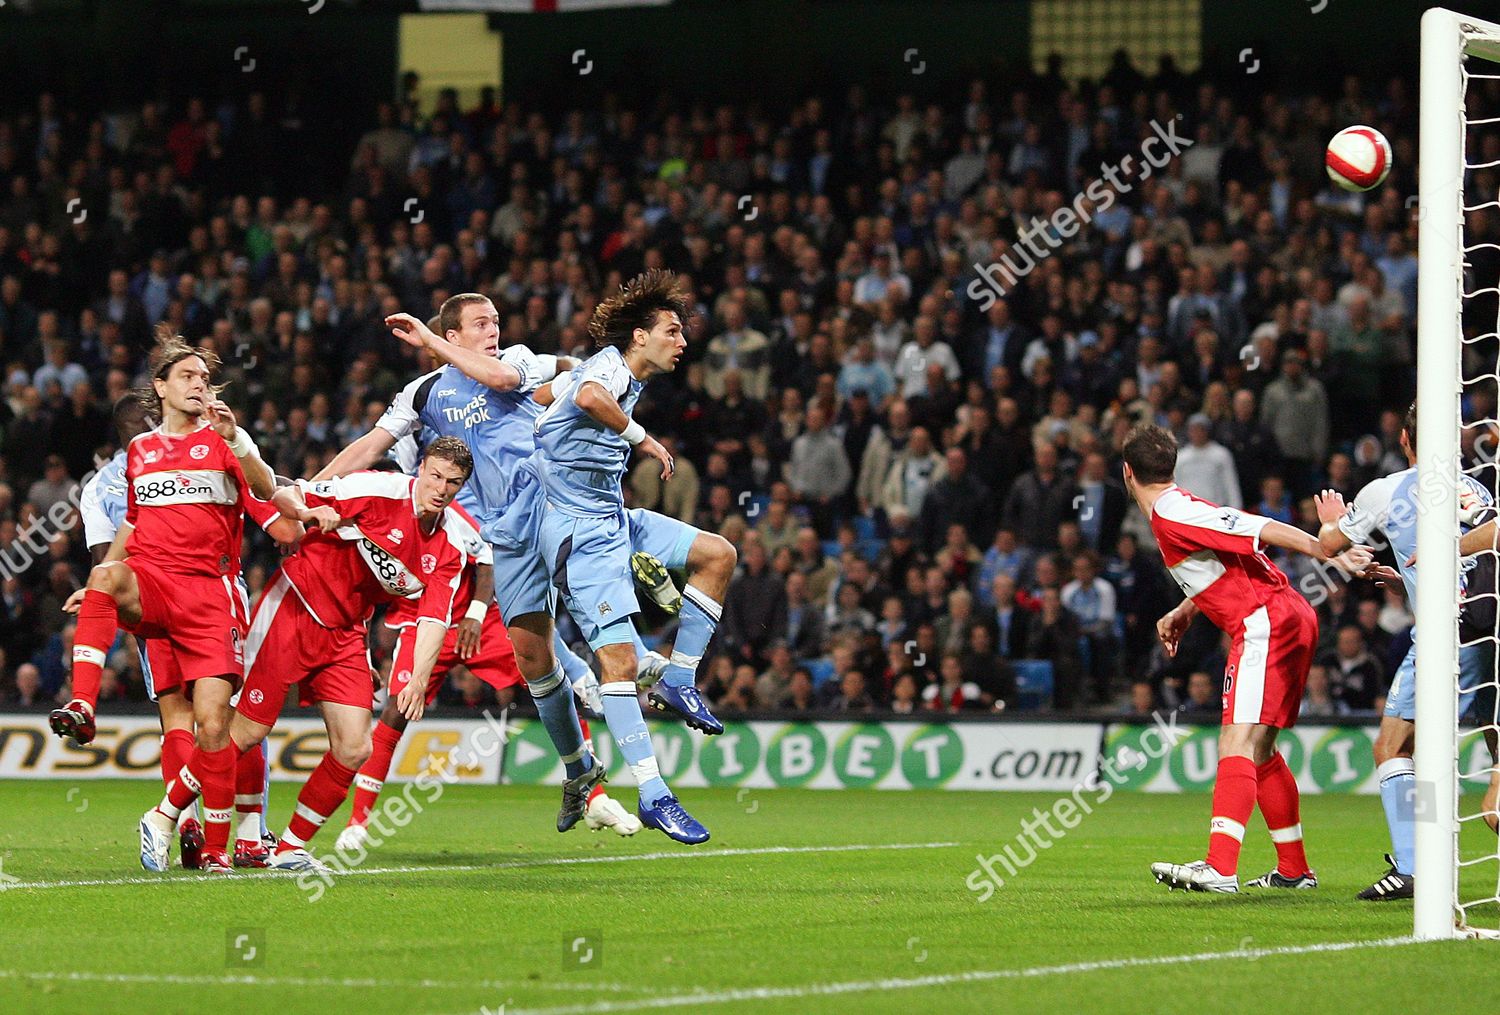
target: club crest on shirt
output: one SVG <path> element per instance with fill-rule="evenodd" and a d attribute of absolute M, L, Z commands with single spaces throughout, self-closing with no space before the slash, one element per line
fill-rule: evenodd
<path fill-rule="evenodd" d="M 207 457 L 210 448 L 207 445 L 201 444 L 192 447 L 189 452 L 191 458 L 195 460 L 201 460 Z"/>
<path fill-rule="evenodd" d="M 436 557 L 431 554 L 423 554 L 420 559 L 420 564 L 424 574 L 431 574 L 435 569 L 437 562 Z"/>

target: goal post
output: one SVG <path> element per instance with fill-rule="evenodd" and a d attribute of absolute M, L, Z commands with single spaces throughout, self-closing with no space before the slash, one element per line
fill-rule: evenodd
<path fill-rule="evenodd" d="M 1466 64 L 1471 57 L 1493 62 L 1500 73 L 1500 26 L 1436 7 L 1425 12 L 1421 20 L 1419 99 L 1418 352 L 1418 410 L 1417 431 L 1419 506 L 1417 529 L 1416 678 L 1415 896 L 1413 934 L 1418 939 L 1452 938 L 1466 932 L 1465 910 L 1460 899 L 1460 845 L 1458 728 L 1455 714 L 1459 680 L 1457 476 L 1462 467 L 1461 447 L 1464 339 L 1462 320 L 1465 295 L 1500 285 L 1500 279 L 1473 279 L 1466 283 L 1465 212 L 1479 204 L 1500 208 L 1500 193 L 1465 197 L 1467 86 L 1472 75 Z M 1500 331 L 1500 322 L 1490 322 L 1489 331 Z"/>

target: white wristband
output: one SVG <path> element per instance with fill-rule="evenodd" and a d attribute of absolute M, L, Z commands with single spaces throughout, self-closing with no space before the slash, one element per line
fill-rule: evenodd
<path fill-rule="evenodd" d="M 258 448 L 251 437 L 244 429 L 237 426 L 233 439 L 227 442 L 230 449 L 237 458 L 260 457 Z"/>
<path fill-rule="evenodd" d="M 476 599 L 469 604 L 464 618 L 482 623 L 488 612 L 489 604 L 480 600 Z"/>
<path fill-rule="evenodd" d="M 644 427 L 632 419 L 620 435 L 627 443 L 633 446 L 637 445 L 643 441 L 647 435 Z"/>
<path fill-rule="evenodd" d="M 550 354 L 539 354 L 535 356 L 540 366 L 540 382 L 545 383 L 555 378 L 558 371 L 557 366 L 558 356 Z"/>

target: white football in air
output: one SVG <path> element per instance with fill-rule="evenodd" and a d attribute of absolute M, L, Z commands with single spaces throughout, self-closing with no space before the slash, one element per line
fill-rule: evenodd
<path fill-rule="evenodd" d="M 1381 184 L 1389 173 L 1392 161 L 1391 147 L 1382 133 L 1369 126 L 1355 125 L 1339 131 L 1328 144 L 1325 155 L 1325 164 L 1329 178 L 1343 189 L 1354 192 L 1366 192 Z"/>

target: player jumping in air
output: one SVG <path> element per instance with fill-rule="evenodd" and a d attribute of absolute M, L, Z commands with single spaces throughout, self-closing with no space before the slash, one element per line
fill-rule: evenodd
<path fill-rule="evenodd" d="M 154 686 L 167 728 L 197 731 L 190 752 L 186 736 L 175 735 L 163 748 L 174 753 L 167 766 L 182 762 L 167 791 L 190 787 L 194 798 L 202 790 L 205 824 L 202 863 L 205 870 L 230 870 L 226 846 L 235 793 L 235 754 L 228 740 L 230 697 L 243 680 L 247 603 L 236 584 L 247 496 L 271 497 L 274 477 L 209 380 L 218 361 L 211 351 L 188 346 L 181 338 L 162 332 L 150 359 L 155 404 L 147 410 L 162 423 L 131 441 L 126 458 L 127 512 L 104 561 L 93 568 L 79 606 L 73 661 L 74 704 L 53 726 L 61 733 L 77 734 L 70 726 L 92 725 L 92 708 L 70 709 L 96 700 L 105 654 L 120 627 L 150 640 Z M 152 849 L 143 848 L 148 832 L 142 823 L 142 864 L 149 870 L 166 870 L 166 853 L 181 807 L 169 822 L 151 828 Z"/>
<path fill-rule="evenodd" d="M 274 725 L 290 687 L 300 683 L 303 704 L 319 703 L 331 745 L 299 794 L 293 815 L 275 853 L 262 864 L 284 870 L 320 870 L 322 865 L 306 850 L 306 843 L 345 799 L 356 772 L 370 755 L 370 711 L 373 697 L 366 645 L 366 622 L 378 603 L 417 596 L 418 623 L 411 677 L 396 702 L 408 721 L 422 716 L 428 680 L 453 618 L 464 561 L 464 549 L 448 528 L 448 507 L 472 470 L 472 457 L 457 438 L 441 438 L 428 447 L 415 479 L 393 473 L 359 473 L 327 482 L 303 482 L 276 490 L 275 501 L 284 513 L 308 526 L 308 534 L 258 602 L 245 644 L 246 681 L 229 732 L 232 747 L 242 755 L 264 739 Z M 189 793 L 173 793 L 143 819 L 143 848 L 165 849 L 165 843 L 146 839 L 147 829 L 166 828 L 190 799 Z M 257 848 L 258 842 L 237 843 L 236 853 Z"/>
<path fill-rule="evenodd" d="M 672 273 L 656 270 L 639 275 L 597 306 L 588 328 L 599 351 L 574 371 L 536 422 L 538 453 L 528 464 L 540 480 L 541 497 L 522 498 L 520 475 L 513 511 L 530 504 L 530 521 L 506 514 L 510 532 L 535 533 L 540 560 L 601 663 L 605 720 L 639 786 L 638 816 L 645 824 L 689 845 L 706 841 L 710 833 L 684 809 L 662 780 L 637 697 L 633 615 L 639 610 L 631 569 L 632 543 L 657 556 L 669 567 L 685 564 L 690 574 L 671 662 L 651 700 L 706 733 L 723 731 L 708 713 L 694 683 L 696 669 L 712 635 L 735 557 L 733 547 L 721 538 L 646 511 L 633 518 L 624 508 L 621 481 L 632 448 L 661 462 L 663 480 L 670 479 L 674 468 L 670 454 L 629 417 L 648 376 L 672 371 L 686 346 L 683 328 L 692 303 Z M 568 766 L 565 794 L 582 792 L 603 776 L 602 765 L 578 742 L 562 754 Z M 571 725 L 572 701 L 563 700 L 567 715 L 541 713 L 556 741 Z"/>
<path fill-rule="evenodd" d="M 555 633 L 548 564 L 535 552 L 535 521 L 540 479 L 531 458 L 537 444 L 533 426 L 544 409 L 530 395 L 573 361 L 539 356 L 520 346 L 509 347 L 498 357 L 498 316 L 490 300 L 478 294 L 460 294 L 444 302 L 439 321 L 442 337 L 408 314 L 393 315 L 386 320 L 399 339 L 424 350 L 448 365 L 408 386 L 376 427 L 386 433 L 370 432 L 338 458 L 352 461 L 422 427 L 445 433 L 448 428 L 473 428 L 480 453 L 476 463 L 475 489 L 491 491 L 474 514 L 493 550 L 496 599 L 511 636 L 519 666 L 567 774 L 556 828 L 566 832 L 592 811 L 603 773 L 583 763 L 585 749 L 574 703 L 562 684 L 575 679 L 569 653 Z M 726 541 L 666 519 L 646 532 L 632 522 L 631 545 L 661 559 L 652 565 L 690 566 L 722 574 L 724 584 L 733 568 L 733 550 Z M 668 661 L 640 649 L 639 681 L 649 684 Z M 672 585 L 656 582 L 658 603 Z M 632 624 L 628 631 L 634 647 L 640 644 Z M 697 720 L 706 724 L 712 720 L 703 708 Z M 712 633 L 711 619 L 700 626 Z"/>
<path fill-rule="evenodd" d="M 558 372 L 575 364 L 571 358 L 535 354 L 522 344 L 499 350 L 499 314 L 489 298 L 477 293 L 460 293 L 445 300 L 432 327 L 425 326 L 409 315 L 399 314 L 387 319 L 396 334 L 415 346 L 426 349 L 444 365 L 413 380 L 402 389 L 373 428 L 338 454 L 316 477 L 321 479 L 372 466 L 389 452 L 415 452 L 418 443 L 438 435 L 459 436 L 475 453 L 475 471 L 458 500 L 480 525 L 481 535 L 494 546 L 500 537 L 500 515 L 510 501 L 515 471 L 535 450 L 534 423 L 541 410 L 530 394 Z M 598 683 L 591 670 L 549 627 L 551 643 L 529 651 L 525 639 L 515 659 L 533 697 L 549 695 L 567 683 L 599 713 Z M 545 588 L 546 574 L 529 551 L 501 553 L 494 563 L 495 600 L 503 622 L 546 607 L 544 591 L 540 598 L 524 593 L 528 586 Z M 591 828 L 611 826 L 619 830 L 620 808 L 592 789 L 581 816 Z M 648 683 L 658 678 L 667 661 L 655 653 L 644 653 L 639 678 Z M 657 585 L 657 599 L 672 612 L 676 611 L 675 588 L 658 564 L 665 585 Z M 573 827 L 580 817 L 574 816 L 558 826 L 561 832 Z"/>
<path fill-rule="evenodd" d="M 1313 609 L 1262 551 L 1264 545 L 1278 546 L 1322 560 L 1327 558 L 1317 539 L 1291 526 L 1198 499 L 1174 484 L 1177 444 L 1169 430 L 1150 424 L 1134 427 L 1123 445 L 1124 479 L 1128 490 L 1149 521 L 1167 568 L 1187 598 L 1158 622 L 1157 634 L 1171 656 L 1193 618 L 1200 612 L 1233 639 L 1224 681 L 1222 725 L 1207 858 L 1183 864 L 1153 862 L 1152 873 L 1160 883 L 1197 891 L 1238 892 L 1238 858 L 1247 820 L 1258 802 L 1278 855 L 1277 868 L 1248 884 L 1259 887 L 1312 888 L 1318 883 L 1304 853 L 1296 781 L 1274 745 L 1279 731 L 1294 726 L 1317 640 L 1318 624 Z M 1369 550 L 1357 546 L 1340 561 L 1346 569 L 1359 574 L 1371 563 Z"/>
<path fill-rule="evenodd" d="M 1414 640 L 1392 681 L 1378 735 L 1373 746 L 1382 801 L 1393 850 L 1386 857 L 1390 869 L 1356 897 L 1370 902 L 1414 897 L 1415 829 L 1415 772 L 1414 767 L 1416 646 Z M 1399 440 L 1410 467 L 1367 484 L 1348 507 L 1338 492 L 1327 489 L 1315 497 L 1321 525 L 1319 539 L 1326 553 L 1336 553 L 1357 542 L 1368 542 L 1378 529 L 1393 550 L 1408 602 L 1415 608 L 1417 581 L 1415 557 L 1419 506 L 1416 460 L 1416 403 L 1411 404 Z M 1460 687 L 1457 715 L 1467 712 L 1476 700 L 1476 688 L 1493 677 L 1493 643 L 1484 638 L 1459 647 Z M 1468 524 L 1492 506 L 1491 496 L 1476 479 L 1460 475 L 1460 503 Z"/>

